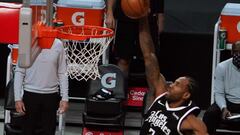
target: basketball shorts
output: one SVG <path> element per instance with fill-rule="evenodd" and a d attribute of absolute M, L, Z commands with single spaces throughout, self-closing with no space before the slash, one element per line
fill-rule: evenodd
<path fill-rule="evenodd" d="M 115 42 L 113 50 L 116 58 L 121 59 L 129 60 L 133 57 L 136 52 L 140 50 L 139 44 L 139 32 L 138 21 L 122 21 L 118 20 L 117 23 L 116 33 L 115 38 Z"/>

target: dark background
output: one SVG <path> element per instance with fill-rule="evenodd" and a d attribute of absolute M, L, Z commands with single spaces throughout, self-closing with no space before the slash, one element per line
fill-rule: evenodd
<path fill-rule="evenodd" d="M 3 97 L 4 97 L 4 92 L 6 84 L 6 74 L 7 58 L 10 51 L 7 46 L 6 44 L 0 44 L 0 56 L 1 54 L 0 61 L 0 98 Z"/>
<path fill-rule="evenodd" d="M 227 2 L 238 2 L 238 0 L 178 0 L 165 0 L 165 29 L 161 37 L 160 54 L 158 58 L 161 69 L 161 71 L 168 80 L 173 81 L 180 76 L 185 75 L 189 75 L 194 77 L 198 81 L 200 86 L 200 90 L 196 92 L 195 99 L 197 103 L 202 109 L 206 109 L 210 104 L 210 96 L 212 63 L 213 35 L 213 29 L 216 22 L 222 9 Z M 6 83 L 5 81 L 6 77 L 6 66 L 7 58 L 9 51 L 6 45 L 0 44 L 0 53 L 1 55 L 0 60 L 1 64 L 0 69 L 0 97 L 4 97 L 4 91 Z M 70 96 L 81 96 L 85 95 L 86 84 L 82 82 L 79 83 L 74 80 L 70 80 Z M 142 61 L 136 63 L 132 65 L 132 71 L 143 71 Z M 0 0 L 0 1 L 15 2 L 21 2 L 21 0 Z M 140 83 L 135 82 L 130 85 L 136 85 Z M 0 20 L 1 22 L 6 20 Z M 223 57 L 229 57 L 228 55 Z M 141 66 L 137 65 L 140 63 Z"/>

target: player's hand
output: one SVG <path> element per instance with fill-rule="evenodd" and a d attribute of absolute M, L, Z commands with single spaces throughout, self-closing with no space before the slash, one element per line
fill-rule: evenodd
<path fill-rule="evenodd" d="M 108 28 L 115 29 L 115 19 L 112 13 L 107 13 L 105 24 L 106 24 Z"/>
<path fill-rule="evenodd" d="M 24 102 L 21 100 L 17 101 L 16 100 L 15 105 L 16 111 L 19 113 L 25 114 L 26 109 L 25 108 Z"/>
<path fill-rule="evenodd" d="M 224 121 L 227 117 L 231 116 L 231 112 L 226 108 L 223 108 L 222 111 L 222 118 Z"/>
<path fill-rule="evenodd" d="M 63 113 L 66 112 L 69 106 L 68 101 L 65 101 L 61 100 L 59 104 L 59 108 L 58 111 L 59 113 Z"/>

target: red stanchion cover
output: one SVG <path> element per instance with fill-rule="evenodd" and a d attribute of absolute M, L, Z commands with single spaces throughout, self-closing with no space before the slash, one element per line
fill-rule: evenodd
<path fill-rule="evenodd" d="M 9 3 L 1 2 L 0 3 L 0 43 L 15 44 L 19 43 L 18 42 L 19 24 L 19 11 L 22 6 L 22 4 Z"/>

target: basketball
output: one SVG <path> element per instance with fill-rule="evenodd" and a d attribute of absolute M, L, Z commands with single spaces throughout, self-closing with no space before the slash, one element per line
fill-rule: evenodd
<path fill-rule="evenodd" d="M 130 18 L 134 19 L 138 19 L 147 15 L 149 11 L 149 7 L 150 3 L 149 0 L 121 0 L 121 6 L 124 13 L 124 14 Z"/>

